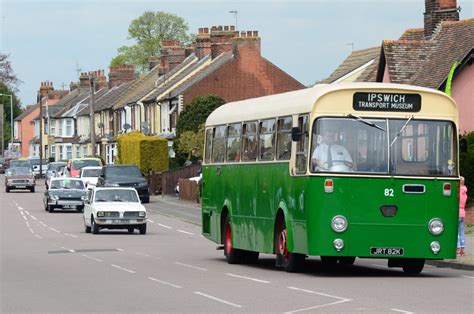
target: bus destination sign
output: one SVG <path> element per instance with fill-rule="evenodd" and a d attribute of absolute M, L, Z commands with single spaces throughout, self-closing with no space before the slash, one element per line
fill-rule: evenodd
<path fill-rule="evenodd" d="M 362 92 L 356 92 L 353 97 L 353 109 L 360 111 L 379 111 L 402 112 L 419 112 L 421 109 L 421 96 L 418 94 L 390 93 Z"/>

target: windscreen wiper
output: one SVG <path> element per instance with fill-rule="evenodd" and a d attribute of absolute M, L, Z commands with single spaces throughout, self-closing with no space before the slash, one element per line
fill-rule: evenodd
<path fill-rule="evenodd" d="M 374 123 L 364 119 L 361 117 L 351 114 L 349 114 L 348 117 L 355 119 L 358 121 L 363 123 L 372 127 L 374 127 L 385 132 L 387 131 L 383 128 L 375 124 Z"/>
<path fill-rule="evenodd" d="M 408 124 L 413 118 L 415 116 L 411 116 L 411 117 L 407 119 L 407 120 L 403 126 L 397 134 L 393 140 L 390 145 L 391 148 L 392 146 L 395 142 L 399 136 L 404 130 Z"/>

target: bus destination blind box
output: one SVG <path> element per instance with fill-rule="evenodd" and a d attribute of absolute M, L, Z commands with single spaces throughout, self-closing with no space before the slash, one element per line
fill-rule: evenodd
<path fill-rule="evenodd" d="M 353 97 L 353 109 L 359 111 L 376 111 L 399 112 L 419 112 L 421 109 L 421 96 L 418 94 L 392 93 L 361 92 L 356 92 Z"/>

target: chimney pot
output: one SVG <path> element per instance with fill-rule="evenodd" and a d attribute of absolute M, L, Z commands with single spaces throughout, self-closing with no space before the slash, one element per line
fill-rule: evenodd
<path fill-rule="evenodd" d="M 218 31 L 222 31 L 223 29 L 223 27 L 222 26 L 218 26 Z"/>
<path fill-rule="evenodd" d="M 230 31 L 235 31 L 235 26 L 230 26 Z"/>
<path fill-rule="evenodd" d="M 253 31 L 253 37 L 259 37 L 258 32 L 259 31 Z"/>
<path fill-rule="evenodd" d="M 204 28 L 204 33 L 207 34 L 209 33 L 209 28 L 205 27 L 207 28 Z"/>
<path fill-rule="evenodd" d="M 199 34 L 203 34 L 204 31 L 203 28 L 199 28 L 198 31 Z"/>
<path fill-rule="evenodd" d="M 252 31 L 247 31 L 247 37 L 252 37 Z"/>
<path fill-rule="evenodd" d="M 240 36 L 242 37 L 246 37 L 246 32 L 245 31 L 241 31 Z"/>
<path fill-rule="evenodd" d="M 229 26 L 224 26 L 224 30 L 227 31 L 229 31 Z"/>

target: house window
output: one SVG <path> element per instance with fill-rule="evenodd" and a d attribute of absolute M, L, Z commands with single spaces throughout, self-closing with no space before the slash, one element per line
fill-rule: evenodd
<path fill-rule="evenodd" d="M 66 134 L 64 135 L 68 136 L 72 136 L 73 135 L 72 124 L 72 119 L 66 119 Z"/>
<path fill-rule="evenodd" d="M 76 158 L 80 158 L 80 147 L 78 146 L 74 147 L 76 148 Z"/>
<path fill-rule="evenodd" d="M 55 145 L 51 145 L 50 150 L 50 157 L 54 159 L 55 161 L 56 159 L 56 150 Z"/>
<path fill-rule="evenodd" d="M 45 119 L 44 122 L 44 134 L 48 134 L 48 119 Z"/>
<path fill-rule="evenodd" d="M 59 160 L 62 161 L 64 160 L 63 147 L 61 144 L 59 147 Z"/>
<path fill-rule="evenodd" d="M 56 136 L 56 120 L 50 120 L 50 133 L 52 136 Z"/>
<path fill-rule="evenodd" d="M 83 149 L 83 157 L 87 157 L 88 153 L 87 146 L 84 146 Z"/>
<path fill-rule="evenodd" d="M 68 160 L 72 159 L 72 147 L 71 145 L 67 145 L 66 147 L 65 145 L 66 153 L 66 159 Z"/>
<path fill-rule="evenodd" d="M 62 121 L 58 121 L 59 129 L 58 136 L 61 137 L 63 136 L 63 126 L 62 128 L 63 124 Z"/>

